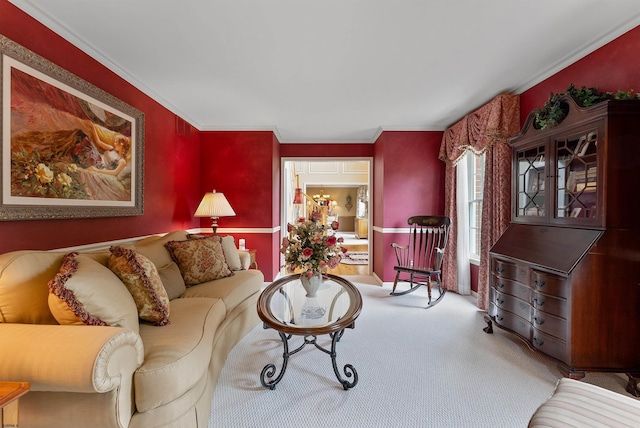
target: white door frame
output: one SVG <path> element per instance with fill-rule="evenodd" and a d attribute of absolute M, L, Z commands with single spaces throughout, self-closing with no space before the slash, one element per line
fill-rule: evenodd
<path fill-rule="evenodd" d="M 292 200 L 289 200 L 289 195 L 293 195 L 293 191 L 289 187 L 289 181 L 284 179 L 285 169 L 286 162 L 314 162 L 359 161 L 368 161 L 368 178 L 369 200 L 367 216 L 368 224 L 368 241 L 369 249 L 368 274 L 372 275 L 373 236 L 372 232 L 373 194 L 373 157 L 281 157 L 280 181 L 280 196 L 280 208 L 281 217 L 280 224 L 281 236 L 286 235 L 287 225 L 287 220 L 286 215 L 288 207 L 292 204 Z M 358 185 L 363 183 L 349 183 L 345 182 L 340 184 L 350 185 L 348 184 Z"/>

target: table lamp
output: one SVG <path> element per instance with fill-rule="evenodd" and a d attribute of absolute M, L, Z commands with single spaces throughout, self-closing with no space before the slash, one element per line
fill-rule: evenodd
<path fill-rule="evenodd" d="M 236 216 L 235 212 L 227 200 L 223 193 L 217 193 L 214 188 L 213 192 L 205 194 L 195 213 L 195 217 L 210 217 L 212 220 L 212 225 L 213 233 L 215 234 L 218 226 L 217 222 L 219 217 L 230 216 Z"/>

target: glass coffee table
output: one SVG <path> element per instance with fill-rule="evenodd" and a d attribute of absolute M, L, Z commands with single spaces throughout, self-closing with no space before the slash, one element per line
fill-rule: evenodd
<path fill-rule="evenodd" d="M 356 319 L 359 315 L 362 307 L 362 298 L 356 287 L 349 281 L 336 275 L 324 274 L 322 284 L 314 297 L 308 297 L 302 285 L 299 273 L 278 279 L 264 289 L 258 301 L 257 310 L 265 328 L 272 328 L 278 332 L 284 347 L 282 368 L 276 376 L 276 365 L 270 363 L 264 367 L 261 374 L 261 384 L 272 390 L 285 374 L 289 357 L 303 349 L 307 344 L 311 344 L 331 357 L 334 373 L 345 390 L 352 388 L 357 384 L 358 376 L 354 367 L 350 364 L 346 364 L 343 369 L 346 379 L 341 376 L 336 360 L 336 345 L 343 335 L 346 328 L 354 328 Z M 316 342 L 317 336 L 327 334 L 331 337 L 331 350 L 326 349 Z M 302 344 L 294 350 L 289 351 L 289 342 L 293 336 L 304 336 Z"/>

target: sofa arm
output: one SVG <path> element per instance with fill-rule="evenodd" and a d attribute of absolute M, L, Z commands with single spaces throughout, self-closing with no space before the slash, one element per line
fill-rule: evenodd
<path fill-rule="evenodd" d="M 0 323 L 0 341 L 3 351 L 0 357 L 0 379 L 11 381 L 29 381 L 33 391 L 58 391 L 88 393 L 110 391 L 125 384 L 130 384 L 134 371 L 143 363 L 144 353 L 141 338 L 136 332 L 116 327 L 90 326 L 72 326 Z"/>
<path fill-rule="evenodd" d="M 240 265 L 243 271 L 244 270 L 248 270 L 251 266 L 252 262 L 251 261 L 251 255 L 249 251 L 243 250 L 238 250 L 238 254 L 241 262 Z"/>

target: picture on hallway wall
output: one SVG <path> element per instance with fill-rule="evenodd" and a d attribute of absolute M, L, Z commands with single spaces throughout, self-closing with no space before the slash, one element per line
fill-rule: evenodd
<path fill-rule="evenodd" d="M 0 95 L 2 100 L 0 130 L 2 137 L 1 165 L 2 177 L 0 205 L 0 220 L 18 220 L 142 215 L 143 211 L 143 176 L 144 114 L 138 110 L 47 60 L 0 35 Z"/>

